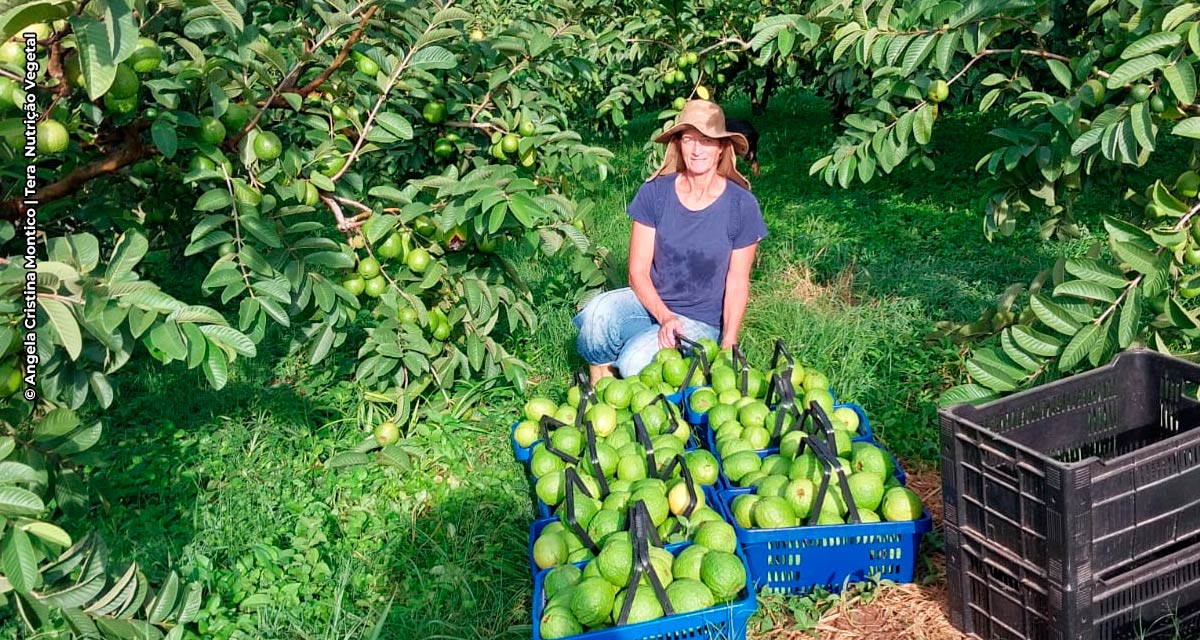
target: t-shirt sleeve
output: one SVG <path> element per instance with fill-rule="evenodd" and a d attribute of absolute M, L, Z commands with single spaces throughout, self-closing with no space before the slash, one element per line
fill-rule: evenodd
<path fill-rule="evenodd" d="M 658 227 L 661 214 L 661 208 L 658 202 L 656 182 L 646 182 L 640 187 L 627 209 L 628 215 L 634 220 L 654 228 Z"/>
<path fill-rule="evenodd" d="M 734 216 L 735 226 L 731 233 L 733 249 L 741 249 L 753 245 L 766 237 L 768 233 L 759 203 L 755 197 L 747 193 L 740 204 Z"/>

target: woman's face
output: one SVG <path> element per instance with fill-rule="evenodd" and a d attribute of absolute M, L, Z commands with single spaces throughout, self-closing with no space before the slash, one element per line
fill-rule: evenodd
<path fill-rule="evenodd" d="M 715 169 L 722 150 L 722 140 L 709 137 L 693 129 L 685 132 L 681 135 L 679 140 L 681 153 L 688 172 L 692 174 L 703 174 Z"/>

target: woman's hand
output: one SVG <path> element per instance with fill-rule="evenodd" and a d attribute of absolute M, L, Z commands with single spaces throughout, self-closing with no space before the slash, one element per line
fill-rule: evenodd
<path fill-rule="evenodd" d="M 683 335 L 683 324 L 677 317 L 672 316 L 661 324 L 658 334 L 658 339 L 660 348 L 674 348 L 678 346 L 677 335 Z"/>

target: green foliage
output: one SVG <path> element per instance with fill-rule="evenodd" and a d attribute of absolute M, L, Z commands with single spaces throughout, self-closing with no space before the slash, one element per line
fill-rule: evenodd
<path fill-rule="evenodd" d="M 100 438 L 100 423 L 84 423 L 71 409 L 57 408 L 32 421 L 15 409 L 5 410 L 4 422 L 24 426 L 0 438 L 0 531 L 0 569 L 5 579 L 0 585 L 0 606 L 10 606 L 30 630 L 61 623 L 79 636 L 110 638 L 182 638 L 186 624 L 196 619 L 202 596 L 200 585 L 170 572 L 162 585 L 153 590 L 136 562 L 118 570 L 111 565 L 104 542 L 90 534 L 75 542 L 68 532 L 46 518 L 56 509 L 76 508 L 87 499 L 77 467 Z"/>
<path fill-rule="evenodd" d="M 832 74 L 850 74 L 856 81 L 829 88 L 833 98 L 851 106 L 833 150 L 812 165 L 813 173 L 845 188 L 853 180 L 865 182 L 906 162 L 934 169 L 933 135 L 942 100 L 932 96 L 930 86 L 943 80 L 950 90 L 949 105 L 1005 110 L 1009 122 L 990 133 L 1004 143 L 981 154 L 977 167 L 988 173 L 985 227 L 987 234 L 1012 234 L 1021 214 L 1039 207 L 1049 213 L 1041 223 L 1043 237 L 1080 235 L 1069 210 L 1077 192 L 1093 181 L 1111 180 L 1124 165 L 1144 166 L 1156 148 L 1160 128 L 1182 137 L 1200 137 L 1200 121 L 1191 116 L 1196 98 L 1195 66 L 1200 49 L 1200 25 L 1196 6 L 1094 2 L 1085 14 L 1059 3 L 996 0 L 963 2 L 851 5 L 838 2 L 811 3 L 804 14 L 773 16 L 757 22 L 752 44 L 761 57 L 804 82 Z"/>

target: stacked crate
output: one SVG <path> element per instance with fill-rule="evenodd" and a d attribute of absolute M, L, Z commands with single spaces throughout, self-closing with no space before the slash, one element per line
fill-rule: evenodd
<path fill-rule="evenodd" d="M 1200 401 L 1200 366 L 1146 349 L 1122 353 L 1109 365 L 976 407 L 960 405 L 940 411 L 946 554 L 952 624 L 961 630 L 985 639 L 1060 640 L 1200 637 Z"/>

